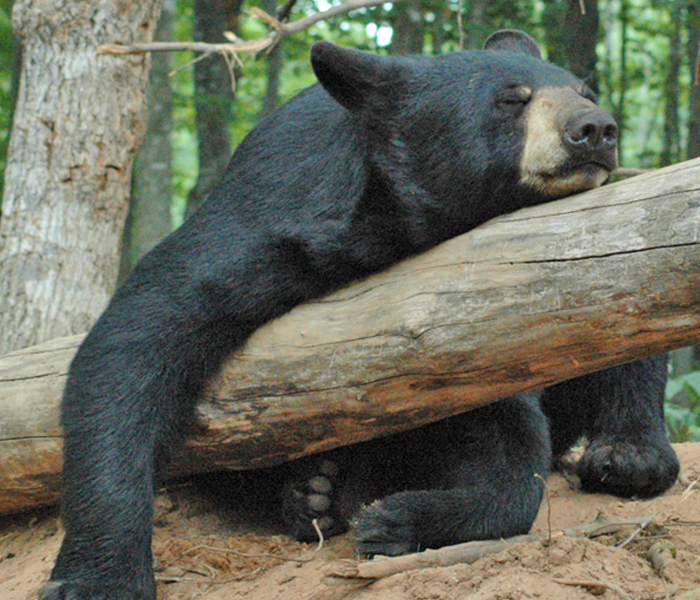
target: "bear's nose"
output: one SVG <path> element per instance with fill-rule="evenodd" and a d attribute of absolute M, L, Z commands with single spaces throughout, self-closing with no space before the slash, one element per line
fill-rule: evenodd
<path fill-rule="evenodd" d="M 600 110 L 586 111 L 571 118 L 565 128 L 564 137 L 567 144 L 572 150 L 588 152 L 609 151 L 616 147 L 618 136 L 618 128 L 613 118 L 606 111 Z"/>

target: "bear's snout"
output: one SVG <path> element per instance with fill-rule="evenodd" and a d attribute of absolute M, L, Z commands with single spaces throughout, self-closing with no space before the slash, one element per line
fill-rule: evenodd
<path fill-rule="evenodd" d="M 573 154 L 594 162 L 600 162 L 607 166 L 616 167 L 616 154 L 618 135 L 618 127 L 612 116 L 604 110 L 597 108 L 582 111 L 572 116 L 565 126 L 564 131 L 564 141 L 567 146 L 567 150 Z"/>

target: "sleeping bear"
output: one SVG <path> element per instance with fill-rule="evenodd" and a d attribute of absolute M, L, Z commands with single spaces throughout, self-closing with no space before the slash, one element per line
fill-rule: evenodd
<path fill-rule="evenodd" d="M 385 57 L 320 42 L 313 46 L 310 59 L 319 83 L 300 93 L 249 134 L 235 153 L 219 185 L 202 208 L 141 261 L 84 340 L 71 365 L 62 404 L 64 436 L 63 543 L 43 600 L 154 600 L 155 594 L 151 548 L 155 488 L 193 425 L 196 404 L 205 383 L 257 328 L 293 308 L 471 229 L 497 215 L 602 185 L 616 167 L 617 126 L 581 80 L 541 59 L 538 45 L 523 32 L 497 31 L 482 50 L 452 53 L 441 57 Z M 663 491 L 675 481 L 679 463 L 664 436 L 662 404 L 666 365 L 662 357 L 625 365 L 550 388 L 539 394 L 525 394 L 421 429 L 304 462 L 286 487 L 284 507 L 295 536 L 309 538 L 310 520 L 316 518 L 329 535 L 347 527 L 347 506 L 377 499 L 355 517 L 359 551 L 368 554 L 394 554 L 473 539 L 511 536 L 529 530 L 543 491 L 539 475 L 583 433 L 591 440 L 578 468 L 585 489 L 646 497 Z"/>

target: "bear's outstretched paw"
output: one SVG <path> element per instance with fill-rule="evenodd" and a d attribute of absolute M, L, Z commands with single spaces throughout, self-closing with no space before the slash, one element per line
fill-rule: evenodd
<path fill-rule="evenodd" d="M 396 556 L 413 552 L 420 550 L 417 540 L 417 533 L 412 524 L 411 511 L 400 501 L 396 498 L 399 494 L 381 500 L 375 501 L 371 505 L 364 507 L 353 521 L 353 529 L 355 533 L 357 550 L 360 554 L 371 557 L 375 555 Z"/>
<path fill-rule="evenodd" d="M 38 600 L 155 600 L 155 591 L 151 592 L 143 592 L 132 588 L 108 586 L 98 586 L 58 581 L 49 581 L 42 589 L 39 593 Z"/>
<path fill-rule="evenodd" d="M 338 512 L 334 496 L 334 483 L 339 468 L 333 461 L 323 460 L 318 465 L 304 473 L 301 477 L 289 481 L 285 484 L 283 494 L 283 516 L 292 536 L 299 541 L 310 542 L 316 541 L 320 538 L 312 523 L 315 520 L 324 537 L 330 537 L 345 532 L 348 528 L 348 523 Z"/>
<path fill-rule="evenodd" d="M 578 463 L 577 470 L 583 490 L 590 492 L 607 493 L 623 497 L 631 497 L 648 498 L 661 494 L 673 485 L 677 478 L 680 466 L 675 452 L 665 439 L 634 442 L 621 436 L 603 436 L 595 439 L 591 442 Z"/>

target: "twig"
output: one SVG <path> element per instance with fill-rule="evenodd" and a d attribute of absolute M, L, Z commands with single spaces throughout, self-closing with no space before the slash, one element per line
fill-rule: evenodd
<path fill-rule="evenodd" d="M 298 0 L 288 0 L 286 4 L 278 11 L 277 17 L 278 21 L 282 22 L 286 21 L 289 17 L 293 8 Z"/>
<path fill-rule="evenodd" d="M 190 51 L 201 53 L 226 53 L 230 55 L 243 52 L 256 53 L 263 51 L 285 38 L 291 35 L 302 31 L 321 21 L 362 8 L 369 8 L 379 5 L 384 4 L 386 0 L 347 0 L 342 3 L 304 18 L 285 24 L 265 13 L 264 21 L 270 24 L 272 20 L 276 23 L 273 29 L 263 36 L 250 41 L 238 40 L 226 43 L 188 42 L 153 42 L 127 45 L 115 44 L 102 45 L 97 48 L 97 53 L 116 55 L 152 52 Z M 255 10 L 256 16 L 261 19 L 261 11 Z M 403 0 L 393 0 L 398 3 Z"/>
<path fill-rule="evenodd" d="M 497 553 L 509 548 L 515 544 L 529 542 L 542 542 L 548 538 L 544 534 L 528 534 L 500 540 L 475 541 L 397 557 L 380 557 L 367 562 L 343 561 L 332 566 L 329 574 L 341 577 L 352 578 L 378 579 L 402 572 L 422 568 L 454 565 L 459 564 L 470 564 L 487 555 Z M 614 532 L 624 527 L 651 523 L 650 517 L 645 517 L 613 522 L 597 520 L 593 523 L 565 529 L 562 533 L 569 537 L 586 537 L 590 538 Z"/>
<path fill-rule="evenodd" d="M 615 545 L 616 547 L 623 548 L 629 543 L 642 531 L 652 522 L 655 517 L 656 517 L 657 513 L 654 513 L 645 521 L 639 524 L 638 528 L 627 538 L 623 541 Z"/>
<path fill-rule="evenodd" d="M 679 503 L 685 501 L 690 495 L 693 490 L 693 489 L 700 481 L 700 477 L 698 477 L 691 482 L 690 482 L 686 488 L 683 492 L 679 501 Z"/>
<path fill-rule="evenodd" d="M 167 583 L 191 583 L 213 585 L 225 585 L 229 583 L 240 581 L 256 575 L 263 569 L 259 566 L 258 568 L 250 572 L 224 580 L 219 581 L 213 578 L 203 578 L 201 579 L 191 578 L 184 576 L 176 576 L 156 575 L 155 577 L 156 581 Z"/>
<path fill-rule="evenodd" d="M 619 586 L 608 582 L 600 581 L 574 581 L 553 579 L 553 581 L 561 585 L 590 588 L 595 595 L 597 590 L 602 593 L 606 588 L 614 592 L 625 600 L 633 600 L 633 598 Z"/>
<path fill-rule="evenodd" d="M 257 7 L 251 7 L 248 11 L 248 13 L 264 22 L 271 27 L 280 34 L 284 34 L 285 27 L 279 20 Z"/>
<path fill-rule="evenodd" d="M 213 52 L 205 52 L 184 64 L 169 72 L 167 75 L 171 77 L 180 72 L 186 69 L 196 63 L 206 59 L 216 53 Z"/>
<path fill-rule="evenodd" d="M 463 17 L 464 9 L 464 0 L 460 0 L 457 13 L 457 21 L 459 36 L 459 46 L 461 50 L 465 50 L 465 41 L 464 22 L 463 24 L 464 16 Z"/>
<path fill-rule="evenodd" d="M 243 64 L 238 54 L 244 52 L 256 55 L 268 52 L 278 43 L 290 35 L 305 30 L 320 21 L 361 8 L 368 8 L 384 3 L 384 0 L 347 0 L 339 5 L 287 24 L 282 23 L 297 0 L 290 0 L 281 11 L 278 19 L 255 7 L 248 12 L 273 28 L 265 35 L 250 41 L 241 40 L 228 31 L 229 43 L 185 42 L 155 42 L 129 45 L 113 44 L 102 45 L 97 48 L 97 54 L 105 54 L 120 55 L 136 53 L 156 52 L 189 51 L 200 53 L 196 58 L 170 73 L 171 76 L 199 61 L 206 59 L 215 54 L 220 54 L 224 59 L 228 67 L 232 90 L 236 90 L 236 77 L 233 63 Z M 398 3 L 403 0 L 393 0 Z"/>
<path fill-rule="evenodd" d="M 547 528 L 548 532 L 547 539 L 547 544 L 551 544 L 552 540 L 551 513 L 551 504 L 549 495 L 549 491 L 547 486 L 546 481 L 542 476 L 536 473 L 534 477 L 540 479 L 542 484 L 544 488 L 545 499 L 547 508 Z"/>
<path fill-rule="evenodd" d="M 200 579 L 182 576 L 172 576 L 156 575 L 155 580 L 160 582 L 167 583 L 188 583 L 207 584 L 211 585 L 217 583 L 216 580 L 205 578 Z"/>

